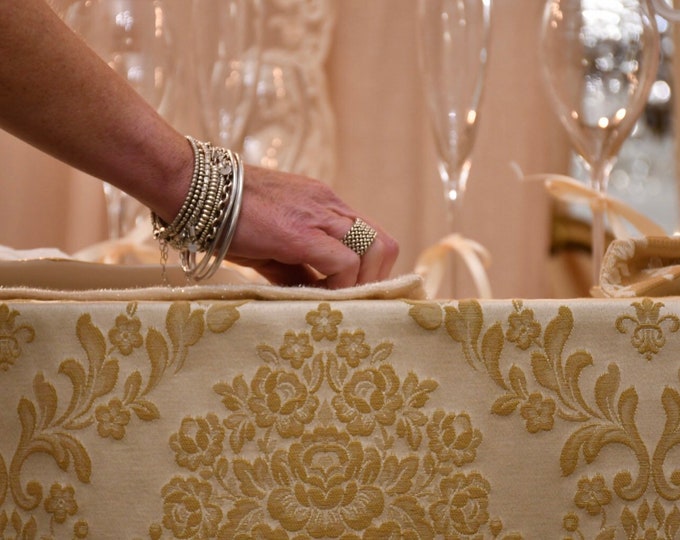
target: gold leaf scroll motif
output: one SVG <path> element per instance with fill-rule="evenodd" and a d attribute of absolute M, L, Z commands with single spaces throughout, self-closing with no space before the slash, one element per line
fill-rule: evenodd
<path fill-rule="evenodd" d="M 568 351 L 568 344 L 574 325 L 573 312 L 566 306 L 559 307 L 558 312 L 544 327 L 521 301 L 513 302 L 514 311 L 507 317 L 505 333 L 500 337 L 499 330 L 500 320 L 485 324 L 482 304 L 473 300 L 441 307 L 435 302 L 411 303 L 410 315 L 419 326 L 430 332 L 439 329 L 435 315 L 439 309 L 447 334 L 459 345 L 464 359 L 473 369 L 484 371 L 503 393 L 491 404 L 491 412 L 504 417 L 519 412 L 527 431 L 532 434 L 552 430 L 557 420 L 574 424 L 576 428 L 565 441 L 559 459 L 563 476 L 568 477 L 576 473 L 582 463 L 592 464 L 601 458 L 603 449 L 613 444 L 629 449 L 639 467 L 636 474 L 626 470 L 615 473 L 610 483 L 603 474 L 581 478 L 574 497 L 575 507 L 589 516 L 599 516 L 601 520 L 597 538 L 615 538 L 618 530 L 624 530 L 628 538 L 653 530 L 646 508 L 655 508 L 655 526 L 669 538 L 674 538 L 680 527 L 680 513 L 673 502 L 680 499 L 680 471 L 666 471 L 664 466 L 671 451 L 680 444 L 680 392 L 670 387 L 663 391 L 662 402 L 666 417 L 665 429 L 651 457 L 638 429 L 636 419 L 639 398 L 635 387 L 622 388 L 619 366 L 613 362 L 596 379 L 591 402 L 584 397 L 581 374 L 595 365 L 591 353 L 583 349 Z M 663 304 L 646 300 L 634 303 L 636 317 L 625 315 L 617 318 L 616 327 L 622 335 L 633 329 L 632 343 L 648 360 L 665 345 L 665 331 L 676 332 L 680 327 L 680 319 L 674 315 L 660 315 Z M 505 344 L 514 344 L 517 353 L 527 358 L 528 371 L 515 362 L 505 370 L 501 368 Z M 569 533 L 583 536 L 583 522 L 575 512 L 567 512 L 562 527 Z M 605 510 L 613 504 L 614 494 L 624 509 L 617 525 Z M 659 497 L 650 505 L 646 496 L 652 487 Z M 629 504 L 639 503 L 635 512 Z"/>
<path fill-rule="evenodd" d="M 62 471 L 74 470 L 78 483 L 89 484 L 93 466 L 90 455 L 77 436 L 78 431 L 94 426 L 100 437 L 115 440 L 123 438 L 134 414 L 141 421 L 152 421 L 160 416 L 159 408 L 148 398 L 170 367 L 180 370 L 188 355 L 188 350 L 202 338 L 206 328 L 211 332 L 225 332 L 239 319 L 238 304 L 219 303 L 206 309 L 192 309 L 188 302 L 170 304 L 165 320 L 166 335 L 151 327 L 145 331 L 135 303 L 128 304 L 124 313 L 118 315 L 108 332 L 102 331 L 87 313 L 80 316 L 76 323 L 75 334 L 85 358 L 66 358 L 59 366 L 59 374 L 67 377 L 72 393 L 64 406 L 54 385 L 40 371 L 33 378 L 34 399 L 22 398 L 16 408 L 22 432 L 7 471 L 4 458 L 0 454 L 0 537 L 45 538 L 67 537 L 84 538 L 90 533 L 87 521 L 77 518 L 79 509 L 76 486 L 54 482 L 48 487 L 36 481 L 30 481 L 24 486 L 22 482 L 22 472 L 29 458 L 36 454 L 48 454 Z M 18 313 L 0 304 L 0 340 L 8 336 L 30 342 L 35 334 L 28 325 L 16 326 L 15 321 Z M 134 370 L 120 383 L 120 356 L 132 358 L 136 354 L 146 356 L 151 368 L 146 379 L 139 370 Z M 71 533 L 55 533 L 55 527 L 72 523 Z M 9 512 L 4 507 L 8 490 L 15 508 Z M 44 534 L 37 532 L 47 520 L 49 532 Z M 140 365 L 139 359 L 134 358 L 133 365 Z M 45 515 L 39 512 L 41 502 Z"/>

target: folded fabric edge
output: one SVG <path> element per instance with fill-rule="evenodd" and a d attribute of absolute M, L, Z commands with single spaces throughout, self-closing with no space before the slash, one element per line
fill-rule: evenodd
<path fill-rule="evenodd" d="M 680 257 L 680 237 L 671 237 L 650 236 L 637 238 L 614 240 L 605 253 L 599 285 L 591 290 L 592 296 L 613 298 L 618 297 L 625 298 L 649 296 L 674 296 L 680 293 L 679 265 Z"/>
<path fill-rule="evenodd" d="M 426 298 L 422 276 L 415 274 L 407 274 L 388 280 L 361 285 L 349 288 L 332 290 L 312 287 L 286 287 L 264 284 L 195 285 L 181 287 L 161 286 L 115 289 L 63 290 L 20 286 L 0 286 L 0 300 L 20 300 L 125 301 L 224 300 L 342 300 L 396 299 L 421 300 Z"/>

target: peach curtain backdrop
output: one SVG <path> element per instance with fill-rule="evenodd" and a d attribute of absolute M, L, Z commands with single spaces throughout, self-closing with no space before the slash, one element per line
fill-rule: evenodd
<path fill-rule="evenodd" d="M 336 23 L 332 47 L 326 64 L 331 102 L 335 113 L 337 166 L 334 178 L 323 178 L 350 204 L 392 233 L 400 242 L 402 252 L 393 274 L 412 272 L 419 253 L 446 233 L 443 197 L 418 73 L 415 40 L 415 0 L 336 0 Z M 542 3 L 535 0 L 495 0 L 490 64 L 471 176 L 463 211 L 463 233 L 488 248 L 494 260 L 488 272 L 495 297 L 546 297 L 552 295 L 548 269 L 550 202 L 540 184 L 519 182 L 511 168 L 514 162 L 526 173 L 566 172 L 568 147 L 541 84 L 538 60 L 538 28 Z M 0 132 L 0 181 L 4 196 L 0 197 L 0 243 L 16 248 L 57 247 L 69 253 L 104 239 L 106 227 L 101 184 L 31 148 L 4 132 Z M 195 133 L 195 104 L 188 92 L 179 101 L 185 109 L 178 111 L 177 129 Z M 462 275 L 458 296 L 475 296 L 471 282 Z M 190 3 L 174 0 L 176 10 L 190 10 Z"/>

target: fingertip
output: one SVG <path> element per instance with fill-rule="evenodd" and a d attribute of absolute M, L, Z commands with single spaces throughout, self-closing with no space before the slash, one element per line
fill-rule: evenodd
<path fill-rule="evenodd" d="M 381 279 L 386 279 L 389 275 L 398 257 L 400 249 L 398 242 L 393 238 L 389 236 L 386 236 L 383 242 L 383 262 L 380 271 Z"/>

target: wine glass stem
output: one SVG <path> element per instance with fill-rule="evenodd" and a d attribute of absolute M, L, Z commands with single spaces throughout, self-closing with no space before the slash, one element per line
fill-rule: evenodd
<path fill-rule="evenodd" d="M 458 187 L 445 184 L 445 190 L 447 229 L 447 234 L 461 234 L 461 228 L 462 218 L 461 214 L 462 200 L 462 193 Z M 458 290 L 457 282 L 459 278 L 459 272 L 460 266 L 458 253 L 452 252 L 449 255 L 449 263 L 444 278 L 445 287 L 442 293 L 450 298 L 456 298 L 456 294 Z"/>
<path fill-rule="evenodd" d="M 125 195 L 118 189 L 108 184 L 104 184 L 104 189 L 106 201 L 108 228 L 108 236 L 109 240 L 115 240 L 120 239 L 123 235 L 123 198 Z"/>
<path fill-rule="evenodd" d="M 461 216 L 461 205 L 459 199 L 452 200 L 448 195 L 446 200 L 447 204 L 447 228 L 449 234 L 460 234 Z"/>
<path fill-rule="evenodd" d="M 602 204 L 596 204 L 593 210 L 592 237 L 592 284 L 595 285 L 599 284 L 602 261 L 605 248 L 605 235 L 604 212 Z"/>
<path fill-rule="evenodd" d="M 592 285 L 597 286 L 600 280 L 600 272 L 606 245 L 606 229 L 605 224 L 606 194 L 609 175 L 613 164 L 608 162 L 601 166 L 593 167 L 591 174 L 591 186 L 597 193 L 597 199 L 593 205 L 592 210 L 592 274 Z"/>

